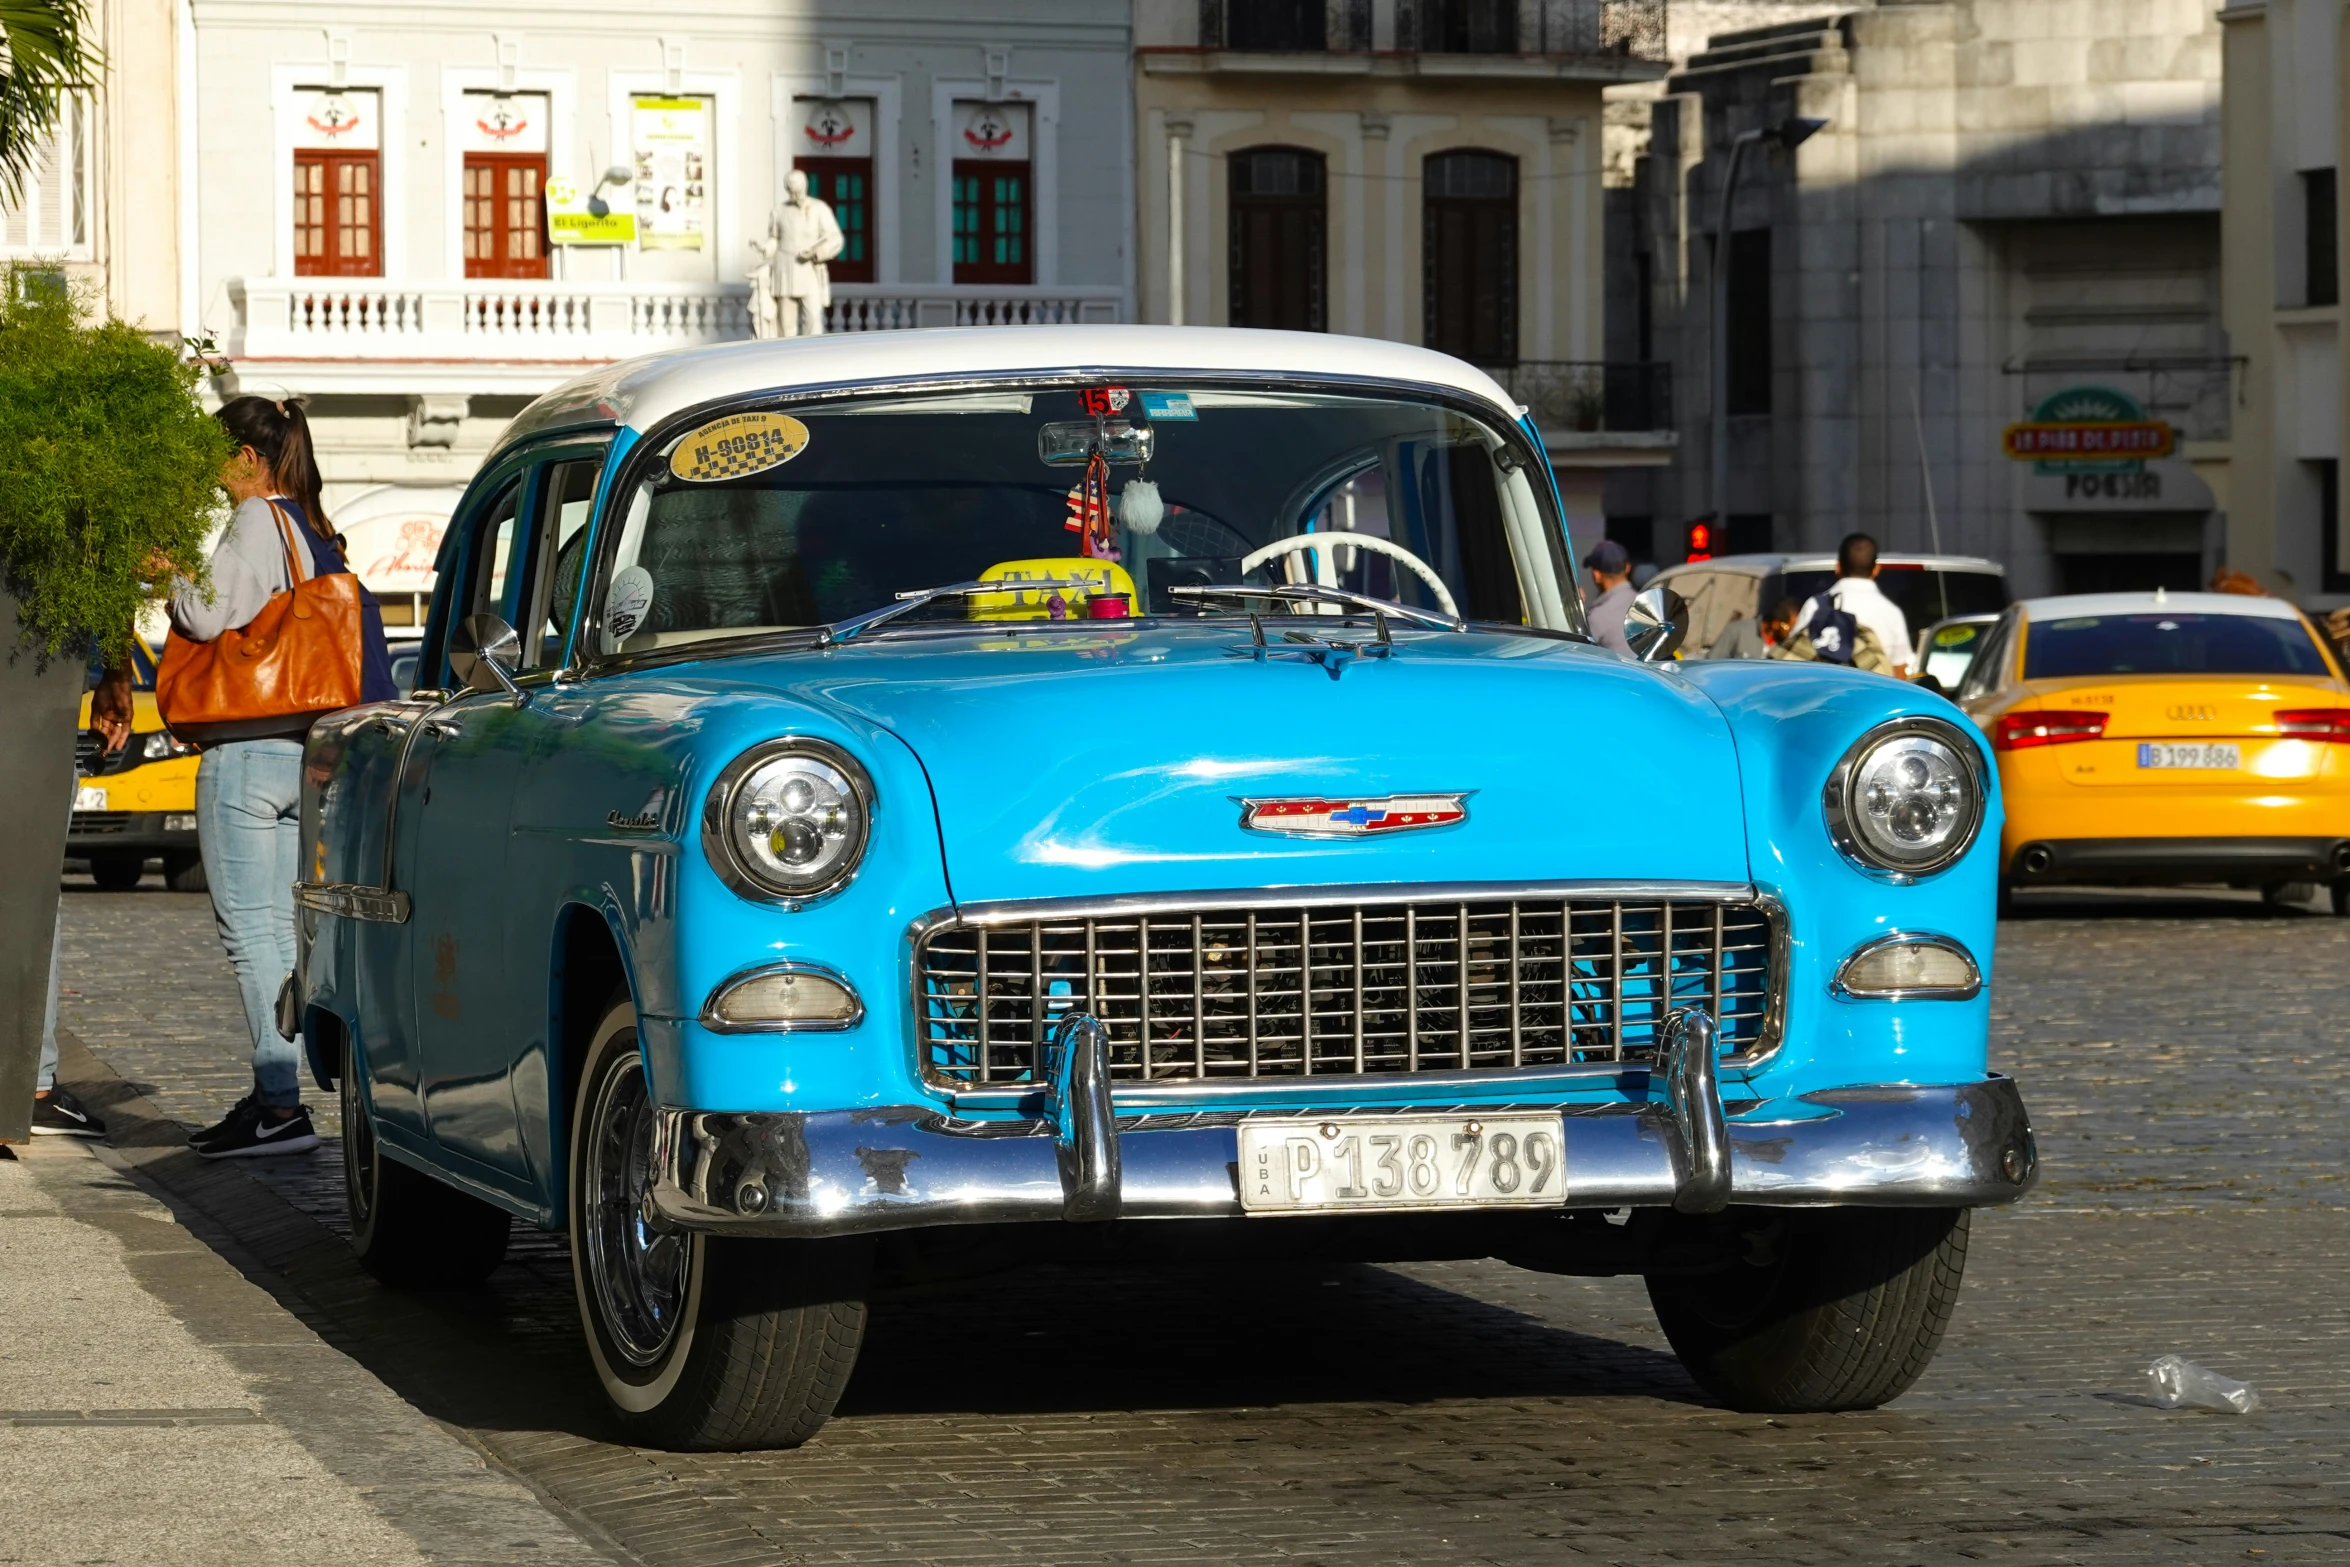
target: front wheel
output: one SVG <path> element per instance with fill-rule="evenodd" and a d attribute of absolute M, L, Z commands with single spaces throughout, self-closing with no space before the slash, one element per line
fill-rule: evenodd
<path fill-rule="evenodd" d="M 654 1445 L 677 1450 L 741 1450 L 797 1447 L 825 1424 L 846 1385 L 865 1329 L 861 1249 L 818 1243 L 722 1239 L 666 1226 L 652 1207 L 654 1107 L 641 1059 L 635 1010 L 623 997 L 604 1014 L 581 1079 L 571 1130 L 569 1214 L 575 1288 L 587 1343 L 603 1389 L 621 1419 Z"/>
<path fill-rule="evenodd" d="M 1652 1276 L 1646 1281 L 1660 1324 L 1682 1364 L 1706 1392 L 1741 1411 L 1775 1413 L 1844 1411 L 1877 1407 L 1904 1392 L 1929 1365 L 1955 1308 L 1969 1235 L 1965 1209 L 1842 1209 L 1732 1210 L 1741 1245 L 1740 1260 L 1728 1268 L 1696 1276 Z"/>
<path fill-rule="evenodd" d="M 145 857 L 134 851 L 106 851 L 89 855 L 89 870 L 98 889 L 110 891 L 126 891 L 136 888 L 144 877 Z"/>
<path fill-rule="evenodd" d="M 339 1081 L 343 1160 L 352 1249 L 362 1266 L 383 1284 L 402 1289 L 453 1288 L 479 1285 L 504 1259 L 511 1231 L 511 1217 L 504 1211 L 383 1155 L 355 1060 L 345 1060 Z"/>

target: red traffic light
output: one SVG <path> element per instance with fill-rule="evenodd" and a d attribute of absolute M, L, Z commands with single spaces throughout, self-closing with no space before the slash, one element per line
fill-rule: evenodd
<path fill-rule="evenodd" d="M 1713 554 L 1713 535 L 1710 521 L 1693 521 L 1687 525 L 1685 559 L 1692 562 L 1710 559 Z"/>

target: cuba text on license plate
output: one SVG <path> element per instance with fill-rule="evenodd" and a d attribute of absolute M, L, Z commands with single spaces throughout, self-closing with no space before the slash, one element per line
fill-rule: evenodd
<path fill-rule="evenodd" d="M 2239 746 L 2230 743 L 2188 742 L 2141 742 L 2137 748 L 2137 765 L 2142 769 L 2176 769 L 2235 770 L 2240 764 Z"/>
<path fill-rule="evenodd" d="M 1478 1116 L 1312 1118 L 1247 1120 L 1239 1128 L 1241 1205 L 1250 1214 L 1503 1206 L 1554 1207 L 1564 1204 L 1566 1179 L 1561 1117 L 1519 1113 Z"/>

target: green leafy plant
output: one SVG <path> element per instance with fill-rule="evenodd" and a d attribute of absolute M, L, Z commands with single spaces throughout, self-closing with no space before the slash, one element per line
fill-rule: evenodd
<path fill-rule="evenodd" d="M 196 392 L 205 371 L 126 323 L 96 314 L 94 296 L 45 269 L 13 266 L 0 273 L 0 580 L 19 600 L 22 645 L 43 656 L 86 649 L 127 656 L 136 616 L 157 590 L 150 574 L 158 561 L 200 578 L 206 536 L 218 513 L 217 474 L 233 450 L 224 429 L 201 409 Z"/>

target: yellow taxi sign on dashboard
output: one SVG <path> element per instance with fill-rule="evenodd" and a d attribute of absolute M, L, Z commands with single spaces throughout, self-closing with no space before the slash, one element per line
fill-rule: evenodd
<path fill-rule="evenodd" d="M 975 621 L 1013 621 L 1086 618 L 1089 597 L 1123 595 L 1131 609 L 1136 592 L 1132 577 L 1116 562 L 1083 557 L 1023 559 L 996 564 L 979 573 L 978 582 L 1084 582 L 1092 585 L 1090 592 L 1078 589 L 1016 589 L 1000 593 L 975 594 L 969 601 L 968 617 Z M 1054 600 L 1060 600 L 1061 614 L 1054 613 Z"/>

